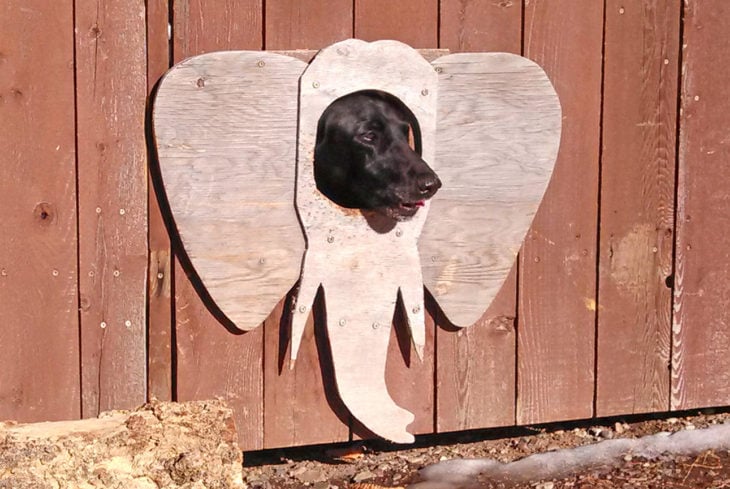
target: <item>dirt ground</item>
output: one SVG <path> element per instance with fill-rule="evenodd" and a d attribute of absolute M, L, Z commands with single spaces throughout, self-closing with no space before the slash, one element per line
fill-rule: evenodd
<path fill-rule="evenodd" d="M 417 437 L 416 443 L 405 448 L 380 441 L 244 453 L 244 482 L 249 489 L 289 489 L 307 487 L 318 489 L 358 489 L 405 488 L 420 481 L 419 469 L 446 460 L 458 458 L 490 458 L 505 462 L 513 461 L 532 454 L 580 446 L 618 437 L 640 437 L 661 432 L 698 429 L 730 420 L 730 408 L 659 416 L 639 416 L 584 422 L 553 424 L 536 427 L 493 429 L 454 434 Z M 447 489 L 495 488 L 574 489 L 603 488 L 698 488 L 713 489 L 730 488 L 730 453 L 707 452 L 679 457 L 660 457 L 654 460 L 635 458 L 628 454 L 614 467 L 596 467 L 561 479 L 535 480 L 519 484 L 513 482 L 478 479 Z"/>

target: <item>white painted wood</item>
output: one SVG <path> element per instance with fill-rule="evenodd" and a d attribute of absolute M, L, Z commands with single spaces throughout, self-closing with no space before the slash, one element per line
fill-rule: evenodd
<path fill-rule="evenodd" d="M 409 323 L 417 351 L 422 352 L 425 339 L 423 288 L 416 241 L 427 215 L 428 205 L 409 221 L 396 223 L 376 214 L 343 209 L 322 195 L 316 188 L 313 175 L 313 158 L 317 124 L 322 113 L 331 102 L 346 94 L 366 89 L 383 90 L 397 97 L 411 109 L 418 120 L 422 134 L 424 160 L 431 161 L 434 155 L 437 76 L 432 66 L 411 47 L 396 41 L 366 42 L 348 39 L 320 51 L 301 78 L 299 152 L 297 179 L 297 204 L 307 239 L 307 246 L 301 288 L 293 318 L 292 351 L 295 356 L 313 297 L 319 285 L 323 285 L 327 314 L 327 326 L 338 390 L 341 398 L 353 416 L 376 434 L 397 442 L 412 442 L 414 437 L 405 429 L 414 419 L 412 414 L 396 405 L 389 395 L 385 383 L 385 366 L 391 327 L 399 289 L 405 300 Z"/>
<path fill-rule="evenodd" d="M 187 59 L 170 70 L 161 83 L 154 106 L 154 124 L 161 170 L 168 200 L 186 252 L 203 283 L 218 307 L 239 329 L 250 330 L 260 324 L 297 280 L 300 272 L 304 241 L 294 206 L 296 132 L 298 99 L 297 82 L 307 64 L 294 58 L 265 52 L 217 52 Z"/>
<path fill-rule="evenodd" d="M 561 125 L 561 111 L 557 96 L 548 78 L 539 66 L 526 58 L 506 53 L 459 53 L 438 58 L 433 63 L 439 73 L 438 118 L 435 162 L 443 187 L 431 202 L 431 209 L 419 243 L 424 282 L 450 321 L 457 326 L 468 326 L 477 321 L 488 307 L 506 278 L 548 184 L 559 146 Z"/>

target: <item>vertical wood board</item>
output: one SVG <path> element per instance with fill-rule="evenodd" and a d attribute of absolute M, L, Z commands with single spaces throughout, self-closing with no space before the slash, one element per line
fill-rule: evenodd
<path fill-rule="evenodd" d="M 603 416 L 667 410 L 669 403 L 669 380 L 671 288 L 666 285 L 672 271 L 677 106 L 676 102 L 679 49 L 680 8 L 679 2 L 652 1 L 629 4 L 618 1 L 607 2 L 604 79 L 601 215 L 599 271 L 596 415 Z"/>
<path fill-rule="evenodd" d="M 146 147 L 144 136 L 145 100 L 147 92 L 145 2 L 138 0 L 129 2 L 80 0 L 76 2 L 76 65 L 78 130 L 79 234 L 79 253 L 81 308 L 82 386 L 83 416 L 94 416 L 103 410 L 135 407 L 146 400 L 146 348 L 147 200 Z"/>
<path fill-rule="evenodd" d="M 675 273 L 672 364 L 672 409 L 688 409 L 701 406 L 727 405 L 730 401 L 730 298 L 728 286 L 730 282 L 730 258 L 727 237 L 730 232 L 728 216 L 730 170 L 727 164 L 730 154 L 727 136 L 730 131 L 730 114 L 727 109 L 727 101 L 730 96 L 730 69 L 726 63 L 717 61 L 730 57 L 730 45 L 725 41 L 730 28 L 730 5 L 722 1 L 686 2 L 684 19 L 683 54 L 677 204 L 677 235 Z"/>
<path fill-rule="evenodd" d="M 603 9 L 601 2 L 573 1 L 557 2 L 527 1 L 525 5 L 524 55 L 538 63 L 547 73 L 557 90 L 563 110 L 562 141 L 552 180 L 525 242 L 521 256 L 519 281 L 517 415 L 517 424 L 525 424 L 591 417 L 593 413 L 597 211 Z"/>
<path fill-rule="evenodd" d="M 241 448 L 245 450 L 263 449 L 263 328 L 241 335 L 235 335 L 224 327 L 203 302 L 176 257 L 174 267 L 175 345 L 177 400 L 188 400 L 219 396 L 225 399 L 233 408 Z M 260 49 L 263 44 L 262 0 L 232 0 L 224 2 L 203 2 L 199 0 L 174 0 L 172 7 L 172 24 L 173 58 L 176 63 L 187 57 L 212 51 L 243 49 Z M 234 381 L 244 382 L 237 385 Z"/>
<path fill-rule="evenodd" d="M 381 0 L 355 0 L 355 38 L 369 41 L 382 40 L 397 40 L 408 44 L 414 48 L 438 48 L 438 23 L 439 9 L 437 0 L 401 0 L 397 1 Z"/>
<path fill-rule="evenodd" d="M 351 416 L 338 397 L 333 375 L 331 357 L 326 339 L 324 305 L 320 299 L 314 308 L 315 313 L 308 317 L 294 369 L 288 368 L 291 351 L 291 314 L 282 310 L 292 306 L 291 302 L 284 302 L 265 323 L 264 366 L 264 446 L 268 448 L 345 441 L 350 438 Z M 353 36 L 353 2 L 340 0 L 317 1 L 276 0 L 266 2 L 265 49 L 285 49 L 322 48 L 331 43 Z M 300 58 L 309 63 L 315 52 L 306 58 Z"/>
<path fill-rule="evenodd" d="M 78 302 L 76 253 L 77 245 L 73 47 L 73 2 L 63 1 L 49 3 L 11 0 L 0 5 L 0 118 L 3 128 L 0 132 L 0 290 L 0 349 L 0 418 L 29 422 L 75 418 L 80 415 Z"/>
<path fill-rule="evenodd" d="M 516 307 L 517 268 L 515 264 L 497 295 L 481 319 L 471 327 L 456 331 L 442 327 L 437 329 L 437 372 L 436 376 L 437 420 L 436 431 L 443 432 L 513 424 L 515 419 L 516 343 Z M 522 34 L 522 3 L 498 4 L 471 0 L 466 2 L 440 2 L 440 47 L 454 51 L 493 52 L 499 51 L 520 54 Z"/>
<path fill-rule="evenodd" d="M 173 373 L 172 369 L 173 357 L 172 345 L 173 339 L 173 311 L 174 305 L 172 301 L 173 263 L 170 241 L 154 185 L 152 170 L 148 182 L 148 246 L 149 250 L 148 267 L 148 356 L 147 364 L 148 372 L 148 397 L 168 401 L 173 399 Z M 170 57 L 170 49 L 168 36 L 169 4 L 168 0 L 153 0 L 147 2 L 147 81 L 148 95 L 153 93 L 157 84 L 169 67 Z M 151 169 L 157 165 L 151 124 L 151 94 L 147 105 L 146 134 Z"/>
<path fill-rule="evenodd" d="M 263 49 L 263 0 L 228 0 L 213 2 L 202 0 L 172 0 L 173 15 L 172 20 L 173 52 L 175 63 L 194 55 L 223 50 Z"/>
<path fill-rule="evenodd" d="M 265 4 L 265 35 L 264 44 L 266 50 L 315 49 L 320 49 L 338 41 L 349 38 L 353 36 L 353 2 L 349 0 L 268 0 Z"/>
<path fill-rule="evenodd" d="M 506 52 L 516 54 L 521 54 L 522 27 L 522 1 L 496 2 L 489 2 L 481 0 L 439 1 L 440 16 L 439 23 L 439 47 L 449 49 L 453 52 Z"/>

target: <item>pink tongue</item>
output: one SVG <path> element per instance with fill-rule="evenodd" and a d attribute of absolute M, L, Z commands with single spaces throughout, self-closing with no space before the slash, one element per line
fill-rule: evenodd
<path fill-rule="evenodd" d="M 425 201 L 424 200 L 420 200 L 415 203 L 415 205 L 418 207 L 423 207 L 425 205 Z"/>

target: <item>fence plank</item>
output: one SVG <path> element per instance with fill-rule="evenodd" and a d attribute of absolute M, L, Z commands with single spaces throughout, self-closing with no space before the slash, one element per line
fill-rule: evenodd
<path fill-rule="evenodd" d="M 387 0 L 355 0 L 355 26 L 354 33 L 357 38 L 369 41 L 384 39 L 399 40 L 415 48 L 434 48 L 438 46 L 438 0 L 401 0 L 396 2 Z"/>
<path fill-rule="evenodd" d="M 95 416 L 100 410 L 134 407 L 146 400 L 146 325 L 147 205 L 146 147 L 144 137 L 144 123 L 146 87 L 146 28 L 144 20 L 144 1 L 107 1 L 76 0 L 76 63 L 78 128 L 79 234 L 79 252 L 81 308 L 82 386 L 82 416 Z"/>
<path fill-rule="evenodd" d="M 270 0 L 265 3 L 265 34 L 264 46 L 268 50 L 311 49 L 320 49 L 341 40 L 352 37 L 353 33 L 353 2 L 348 0 Z"/>
<path fill-rule="evenodd" d="M 237 335 L 227 329 L 204 304 L 176 257 L 174 266 L 175 328 L 175 377 L 178 401 L 222 397 L 233 407 L 242 450 L 263 449 L 263 326 L 244 334 Z M 263 44 L 262 33 L 262 0 L 228 0 L 224 2 L 204 2 L 200 0 L 175 0 L 173 4 L 173 53 L 175 62 L 194 55 L 217 50 L 260 49 Z"/>
<path fill-rule="evenodd" d="M 603 147 L 601 171 L 601 194 L 597 358 L 596 415 L 602 416 L 667 410 L 669 403 L 669 379 L 671 291 L 665 281 L 672 271 L 676 137 L 676 109 L 680 14 L 680 3 L 653 1 L 630 3 L 612 0 L 606 6 L 603 124 Z"/>
<path fill-rule="evenodd" d="M 173 0 L 173 50 L 175 63 L 191 56 L 219 50 L 254 49 L 262 49 L 263 44 L 262 0 L 227 0 L 216 2 L 207 2 L 203 0 Z"/>
<path fill-rule="evenodd" d="M 440 16 L 439 47 L 448 49 L 452 52 L 505 52 L 517 54 L 521 54 L 522 30 L 522 1 L 498 2 L 487 2 L 480 0 L 462 0 L 458 2 L 452 1 L 440 2 Z"/>
<path fill-rule="evenodd" d="M 172 266 L 170 242 L 151 176 L 150 174 L 148 196 L 149 225 L 148 247 L 149 245 L 148 299 L 148 397 L 163 400 L 173 400 L 172 345 L 173 326 L 172 279 Z M 170 53 L 168 36 L 169 6 L 168 0 L 152 0 L 147 2 L 147 50 L 148 56 L 147 67 L 148 93 L 152 93 L 156 84 L 169 67 Z M 149 118 L 150 104 L 148 104 L 147 144 L 153 145 Z M 150 148 L 149 154 L 154 157 L 155 153 L 154 149 Z"/>
<path fill-rule="evenodd" d="M 435 333 L 434 317 L 426 317 L 427 341 L 423 363 L 419 360 L 414 350 L 403 340 L 399 341 L 395 331 L 392 333 L 386 365 L 386 382 L 388 389 L 396 403 L 415 414 L 417 420 L 408 428 L 411 433 L 430 433 L 435 430 L 434 421 L 434 371 L 435 365 L 433 341 Z M 438 48 L 438 2 L 434 0 L 422 1 L 411 0 L 396 2 L 389 2 L 385 0 L 355 0 L 355 13 L 354 36 L 365 40 L 392 39 L 404 42 L 415 48 Z M 360 427 L 354 425 L 354 437 L 370 436 Z M 393 330 L 402 330 L 406 329 L 401 318 L 395 318 L 396 324 Z"/>
<path fill-rule="evenodd" d="M 282 317 L 283 302 L 265 322 L 264 409 L 265 448 L 345 441 L 349 438 L 350 415 L 337 396 L 324 321 L 324 312 L 318 303 L 318 314 L 309 318 L 293 370 L 289 368 L 290 320 L 287 313 Z M 267 49 L 320 49 L 340 39 L 352 37 L 352 2 L 343 0 L 311 1 L 274 0 L 266 3 L 266 26 L 264 43 Z"/>
<path fill-rule="evenodd" d="M 516 340 L 515 324 L 516 316 L 516 269 L 515 265 L 489 309 L 475 325 L 456 331 L 438 328 L 436 332 L 438 365 L 436 377 L 437 412 L 436 431 L 443 432 L 513 424 L 515 420 Z M 440 47 L 456 51 L 499 51 L 521 54 L 522 3 L 502 4 L 474 1 L 441 3 Z"/>
<path fill-rule="evenodd" d="M 672 364 L 672 409 L 686 409 L 702 406 L 727 405 L 730 401 L 730 334 L 730 296 L 727 291 L 730 278 L 727 238 L 730 233 L 728 214 L 730 168 L 727 164 L 730 154 L 727 136 L 730 131 L 730 114 L 727 109 L 727 101 L 730 96 L 730 66 L 724 62 L 730 55 L 730 45 L 725 41 L 730 30 L 730 4 L 720 0 L 712 0 L 704 2 L 685 2 L 683 74 L 681 99 L 682 103 L 678 176 L 676 266 Z"/>
<path fill-rule="evenodd" d="M 284 299 L 265 323 L 265 382 L 264 447 L 269 448 L 346 441 L 349 437 L 350 415 L 337 396 L 332 363 L 329 352 L 321 300 L 316 303 L 314 318 L 310 317 L 306 326 L 294 368 L 290 369 L 289 359 L 290 349 L 290 314 L 282 314 L 285 306 L 291 307 L 291 299 Z"/>
<path fill-rule="evenodd" d="M 70 0 L 47 3 L 11 0 L 0 5 L 0 117 L 3 123 L 0 139 L 0 209 L 3 215 L 0 230 L 0 315 L 3 319 L 0 329 L 0 418 L 33 421 L 77 418 L 80 414 L 78 300 L 76 255 L 77 249 L 76 183 L 74 125 L 73 22 L 73 4 Z"/>
<path fill-rule="evenodd" d="M 563 132 L 561 146 L 551 183 L 523 247 L 520 266 L 518 324 L 518 380 L 517 423 L 524 424 L 589 417 L 593 414 L 596 258 L 596 237 L 603 11 L 602 3 L 567 0 L 560 2 L 540 2 L 529 0 L 525 6 L 524 55 L 542 65 L 555 86 L 563 107 Z"/>

